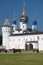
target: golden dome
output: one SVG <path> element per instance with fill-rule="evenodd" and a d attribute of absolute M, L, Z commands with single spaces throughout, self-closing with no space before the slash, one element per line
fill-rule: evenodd
<path fill-rule="evenodd" d="M 20 21 L 21 23 L 23 19 L 26 19 L 28 22 L 28 17 L 23 15 L 20 17 Z"/>
<path fill-rule="evenodd" d="M 20 21 L 21 23 L 23 19 L 26 19 L 28 22 L 28 17 L 26 15 L 26 9 L 24 4 L 23 13 L 22 11 L 22 16 L 20 17 Z"/>

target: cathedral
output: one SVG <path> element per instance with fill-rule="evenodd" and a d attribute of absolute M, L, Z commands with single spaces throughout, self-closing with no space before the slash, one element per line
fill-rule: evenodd
<path fill-rule="evenodd" d="M 22 14 L 20 18 L 19 24 L 20 22 L 19 27 L 19 29 L 17 29 L 17 25 L 16 22 L 17 24 L 16 17 L 15 15 L 14 18 L 13 24 L 10 24 L 10 22 L 8 18 L 6 18 L 4 23 L 2 27 L 2 46 L 3 46 L 7 49 L 5 50 L 14 49 L 29 50 L 40 50 L 38 51 L 43 50 L 43 32 L 42 31 L 38 31 L 38 27 L 36 17 L 35 15 L 34 20 L 32 23 L 32 25 L 31 29 L 29 28 L 28 27 L 29 18 L 28 17 L 26 14 L 26 9 L 27 8 L 23 7 Z"/>

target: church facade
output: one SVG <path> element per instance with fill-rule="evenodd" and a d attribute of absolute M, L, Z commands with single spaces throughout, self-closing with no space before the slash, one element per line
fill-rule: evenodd
<path fill-rule="evenodd" d="M 5 47 L 7 50 L 12 49 L 19 49 L 23 50 L 21 49 L 26 50 L 30 49 L 35 50 L 43 50 L 43 32 L 37 30 L 38 26 L 37 25 L 36 17 L 34 17 L 34 21 L 32 23 L 32 28 L 30 29 L 28 29 L 28 23 L 29 19 L 26 15 L 26 8 L 24 7 L 22 12 L 22 16 L 20 18 L 20 23 L 19 21 L 20 25 L 20 27 L 19 25 L 20 29 L 17 29 L 17 27 L 16 22 L 17 24 L 16 20 L 16 16 L 14 16 L 14 20 L 13 24 L 10 24 L 10 22 L 8 18 L 6 19 L 2 27 L 2 46 L 6 46 Z"/>

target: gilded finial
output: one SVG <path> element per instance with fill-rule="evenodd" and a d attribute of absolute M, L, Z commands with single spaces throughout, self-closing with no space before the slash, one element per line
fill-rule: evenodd
<path fill-rule="evenodd" d="M 14 11 L 14 18 L 13 16 L 14 20 L 16 20 L 16 16 Z"/>
<path fill-rule="evenodd" d="M 5 18 L 8 19 L 8 16 Z"/>
<path fill-rule="evenodd" d="M 26 4 L 24 1 L 23 4 L 24 9 Z"/>
<path fill-rule="evenodd" d="M 36 16 L 34 16 L 34 21 L 36 21 Z"/>
<path fill-rule="evenodd" d="M 26 16 L 26 6 L 25 8 L 26 3 L 24 1 L 23 6 L 23 10 L 22 15 Z"/>
<path fill-rule="evenodd" d="M 35 11 L 33 15 L 34 21 L 36 21 L 36 16 Z"/>

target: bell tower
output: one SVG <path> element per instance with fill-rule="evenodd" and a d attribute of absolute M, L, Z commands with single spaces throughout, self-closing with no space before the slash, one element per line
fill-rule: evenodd
<path fill-rule="evenodd" d="M 2 27 L 2 46 L 5 46 L 6 50 L 10 49 L 9 48 L 9 36 L 11 35 L 11 31 L 12 27 L 8 18 L 8 16 L 5 20 L 5 21 Z"/>

